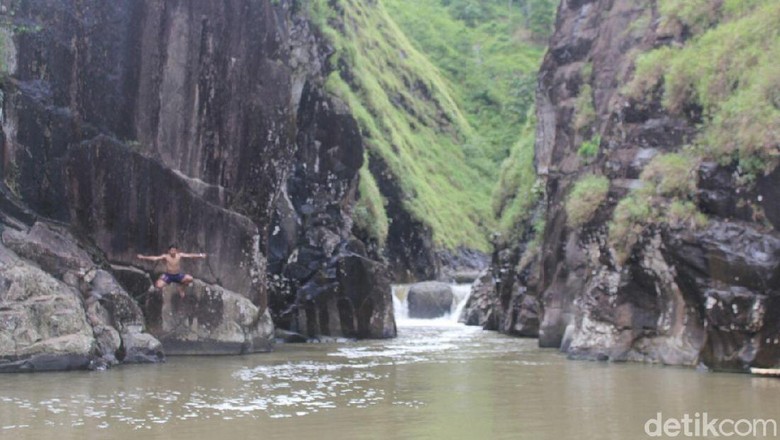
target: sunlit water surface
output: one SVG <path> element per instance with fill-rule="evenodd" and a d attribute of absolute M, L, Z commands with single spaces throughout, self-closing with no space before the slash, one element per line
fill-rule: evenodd
<path fill-rule="evenodd" d="M 397 438 L 637 439 L 646 438 L 643 429 L 645 421 L 660 411 L 670 416 L 706 411 L 712 416 L 780 418 L 780 380 L 655 366 L 569 361 L 554 350 L 538 350 L 535 340 L 519 339 L 441 321 L 403 321 L 397 339 L 339 344 L 278 345 L 274 353 L 239 357 L 173 357 L 165 365 L 123 366 L 104 372 L 79 372 L 0 376 L 0 438 L 60 439 L 105 438 L 187 438 L 192 439 L 267 438 Z"/>

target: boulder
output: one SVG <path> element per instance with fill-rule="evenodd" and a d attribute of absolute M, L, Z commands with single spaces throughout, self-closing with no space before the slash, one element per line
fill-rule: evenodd
<path fill-rule="evenodd" d="M 63 229 L 38 221 L 27 232 L 10 228 L 5 228 L 2 234 L 3 243 L 18 255 L 36 263 L 45 271 L 60 278 L 69 270 L 84 273 L 95 266 L 89 254 L 78 246 L 77 241 L 70 233 Z"/>
<path fill-rule="evenodd" d="M 119 284 L 111 273 L 98 268 L 87 251 L 81 248 L 77 239 L 63 228 L 39 221 L 27 231 L 6 227 L 2 233 L 3 242 L 18 252 L 2 246 L 0 262 L 6 289 L 2 297 L 2 311 L 8 332 L 1 337 L 6 343 L 0 354 L 7 362 L 0 369 L 4 371 L 31 371 L 94 368 L 100 369 L 123 362 L 161 362 L 164 358 L 160 342 L 144 331 L 145 323 L 141 309 Z"/>
<path fill-rule="evenodd" d="M 440 317 L 450 313 L 454 300 L 454 295 L 451 288 L 448 284 L 437 282 L 422 282 L 411 285 L 407 298 L 410 318 L 417 318 L 428 319 Z"/>
<path fill-rule="evenodd" d="M 87 317 L 94 326 L 100 354 L 110 363 L 152 363 L 164 361 L 162 345 L 156 338 L 145 332 L 145 320 L 141 309 L 137 304 L 117 281 L 112 274 L 104 270 L 97 270 L 91 280 L 88 295 Z M 106 333 L 112 334 L 111 338 L 103 337 Z M 101 341 L 114 342 L 101 344 Z"/>
<path fill-rule="evenodd" d="M 79 291 L 58 280 L 34 265 L 19 258 L 11 251 L 0 244 L 0 331 L 0 372 L 82 369 L 89 367 L 93 359 L 93 349 L 95 342 L 92 326 L 87 321 Z"/>
<path fill-rule="evenodd" d="M 165 353 L 169 355 L 220 354 L 240 354 L 270 351 L 274 336 L 274 327 L 267 309 L 261 310 L 245 297 L 222 287 L 196 280 L 186 290 L 183 299 L 179 294 L 176 285 L 166 287 L 162 292 L 153 291 L 148 295 L 145 307 L 150 332 L 161 341 Z"/>
<path fill-rule="evenodd" d="M 460 271 L 457 271 L 453 273 L 452 277 L 455 283 L 462 284 L 471 284 L 481 276 L 481 272 L 477 270 L 464 270 Z"/>

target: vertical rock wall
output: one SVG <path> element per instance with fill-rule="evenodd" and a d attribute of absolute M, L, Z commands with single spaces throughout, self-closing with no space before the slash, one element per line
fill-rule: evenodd
<path fill-rule="evenodd" d="M 328 302 L 342 305 L 324 309 L 319 315 L 324 322 L 306 333 L 382 337 L 394 336 L 393 310 L 383 266 L 367 257 L 359 241 L 350 236 L 351 212 L 364 148 L 350 113 L 322 90 L 330 50 L 310 25 L 300 2 L 236 0 L 226 1 L 32 1 L 4 3 L 2 173 L 10 194 L 40 218 L 68 225 L 80 239 L 94 244 L 119 279 L 143 303 L 150 328 L 167 347 L 180 346 L 182 352 L 239 352 L 267 350 L 272 330 L 263 314 L 294 310 L 314 297 L 304 292 L 306 281 L 268 284 L 268 272 L 278 277 L 292 261 L 289 255 L 318 254 L 316 266 L 341 287 L 330 290 Z M 206 286 L 191 291 L 195 309 L 146 292 L 150 282 L 163 268 L 135 260 L 135 254 L 160 254 L 173 242 L 186 251 L 209 253 L 208 261 L 186 262 L 185 269 Z M 233 295 L 247 300 L 255 315 L 244 321 L 215 306 L 214 295 L 225 301 Z M 237 333 L 223 340 L 210 338 L 210 331 L 229 321 L 239 323 Z M 282 230 L 290 240 L 285 250 L 271 244 Z M 354 324 L 331 324 L 351 312 Z M 371 288 L 351 288 L 354 278 Z M 350 258 L 362 258 L 363 266 L 349 263 Z M 170 323 L 188 321 L 187 329 Z M 266 310 L 269 302 L 281 308 Z"/>
<path fill-rule="evenodd" d="M 537 108 L 536 168 L 545 185 L 545 196 L 540 205 L 546 225 L 538 252 L 527 252 L 530 231 L 518 242 L 499 245 L 489 275 L 476 293 L 466 317 L 470 322 L 526 336 L 538 335 L 541 346 L 559 347 L 573 357 L 619 361 L 634 360 L 742 371 L 751 366 L 774 367 L 780 363 L 778 306 L 780 250 L 773 214 L 778 203 L 768 188 L 777 187 L 777 172 L 760 178 L 751 188 L 739 189 L 734 166 L 703 162 L 697 170 L 696 206 L 709 217 L 708 225 L 699 231 L 661 221 L 647 226 L 625 260 L 616 257 L 618 251 L 606 240 L 615 205 L 632 189 L 640 185 L 640 173 L 655 155 L 681 150 L 695 135 L 701 116 L 694 108 L 673 115 L 662 107 L 660 90 L 639 100 L 626 98 L 621 88 L 632 78 L 636 54 L 664 45 L 681 43 L 691 36 L 681 27 L 661 27 L 657 1 L 563 0 L 559 7 L 555 31 L 540 71 Z M 608 195 L 585 224 L 571 225 L 564 206 L 576 180 L 590 174 L 609 178 Z M 599 138 L 599 152 L 591 159 L 577 152 L 581 144 Z M 583 102 L 590 102 L 594 115 L 586 125 L 577 120 Z M 755 199 L 768 218 L 764 223 L 756 214 Z"/>

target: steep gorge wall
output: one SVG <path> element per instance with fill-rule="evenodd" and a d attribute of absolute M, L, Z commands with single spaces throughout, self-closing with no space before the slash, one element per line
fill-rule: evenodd
<path fill-rule="evenodd" d="M 368 256 L 358 240 L 351 237 L 351 213 L 363 155 L 362 139 L 346 109 L 322 90 L 329 50 L 311 26 L 299 2 L 245 1 L 38 1 L 3 4 L 3 179 L 13 197 L 22 201 L 40 221 L 68 224 L 85 247 L 94 244 L 133 295 L 144 301 L 151 330 L 174 352 L 240 352 L 267 349 L 270 338 L 266 308 L 269 303 L 296 307 L 317 297 L 323 304 L 341 302 L 341 311 L 323 305 L 315 315 L 331 324 L 304 329 L 308 335 L 387 337 L 395 335 L 389 289 L 383 267 Z M 186 269 L 207 286 L 183 304 L 168 296 L 160 298 L 146 292 L 150 282 L 147 274 L 158 274 L 160 267 L 140 264 L 135 254 L 160 254 L 172 241 L 186 251 L 209 253 L 208 261 L 187 264 Z M 285 284 L 267 283 L 268 271 L 278 279 L 281 268 L 267 265 L 311 251 L 317 255 L 304 263 L 312 273 L 327 272 L 329 279 L 342 282 L 314 296 L 303 288 L 310 274 Z M 223 314 L 239 297 L 250 301 L 249 321 Z M 222 339 L 212 340 L 212 330 L 235 318 L 240 329 Z M 284 251 L 268 244 L 283 229 L 289 238 Z M 171 325 L 168 310 L 185 320 Z M 214 316 L 197 315 L 206 307 Z M 359 289 L 350 284 L 357 278 L 362 283 Z M 23 227 L 9 220 L 7 227 Z"/>
<path fill-rule="evenodd" d="M 736 164 L 700 156 L 691 168 L 683 169 L 684 188 L 693 188 L 689 202 L 708 219 L 679 212 L 688 206 L 662 194 L 669 179 L 681 166 L 662 168 L 664 154 L 679 152 L 696 138 L 703 110 L 693 101 L 679 111 L 671 111 L 663 104 L 663 83 L 636 99 L 624 91 L 633 77 L 636 56 L 657 47 L 683 45 L 692 37 L 686 25 L 671 26 L 662 19 L 658 2 L 609 0 L 587 1 L 563 0 L 559 7 L 555 31 L 539 74 L 535 166 L 546 191 L 538 208 L 546 226 L 535 240 L 532 225 L 520 225 L 521 238 L 498 246 L 491 269 L 477 287 L 466 317 L 471 323 L 526 336 L 539 336 L 540 346 L 559 347 L 571 357 L 620 361 L 644 361 L 680 365 L 704 365 L 713 369 L 742 370 L 750 366 L 775 367 L 780 361 L 780 322 L 777 318 L 780 305 L 780 250 L 775 216 L 777 201 L 770 189 L 778 186 L 778 172 L 759 174 L 753 184 L 744 185 Z M 567 206 L 574 191 L 591 205 L 583 222 L 574 221 L 575 210 Z M 614 241 L 623 218 L 619 216 L 645 216 L 629 227 L 630 242 Z M 575 188 L 585 181 L 608 182 L 603 193 L 595 183 L 579 194 Z M 651 188 L 650 207 L 630 204 L 643 194 Z M 596 143 L 596 154 L 581 149 L 588 141 Z"/>

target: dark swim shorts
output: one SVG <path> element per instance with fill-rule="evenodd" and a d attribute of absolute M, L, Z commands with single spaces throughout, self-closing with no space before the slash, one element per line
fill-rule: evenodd
<path fill-rule="evenodd" d="M 182 273 L 176 274 L 174 274 L 164 273 L 161 277 L 161 278 L 164 282 L 168 284 L 175 283 L 181 284 L 186 275 Z"/>

